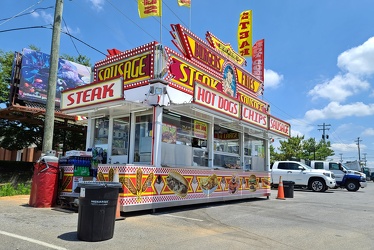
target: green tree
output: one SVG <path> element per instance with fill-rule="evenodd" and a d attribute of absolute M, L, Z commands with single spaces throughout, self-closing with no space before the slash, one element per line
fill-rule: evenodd
<path fill-rule="evenodd" d="M 271 144 L 269 148 L 270 152 L 270 162 L 273 163 L 275 161 L 280 160 L 279 155 L 276 151 L 275 147 L 272 145 Z"/>
<path fill-rule="evenodd" d="M 9 93 L 10 79 L 12 71 L 12 68 L 14 56 L 14 52 L 8 51 L 10 52 L 4 52 L 0 49 L 0 104 L 3 103 L 8 103 L 9 97 Z"/>
<path fill-rule="evenodd" d="M 65 54 L 63 54 L 60 58 L 70 61 L 72 61 L 89 67 L 91 66 L 90 61 L 90 59 L 83 55 L 79 55 L 76 57 Z"/>
<path fill-rule="evenodd" d="M 279 156 L 280 160 L 284 160 L 301 159 L 303 155 L 302 141 L 304 138 L 304 136 L 298 137 L 300 136 L 295 136 L 297 137 L 291 137 L 286 140 L 288 141 L 280 141 L 281 146 L 280 144 L 279 151 L 280 151 Z"/>
<path fill-rule="evenodd" d="M 278 160 L 294 160 L 292 159 L 298 160 L 302 159 L 307 160 L 326 160 L 330 156 L 334 156 L 334 152 L 331 148 L 330 149 L 331 145 L 329 141 L 325 142 L 322 140 L 317 143 L 314 138 L 304 139 L 304 136 L 298 136 L 294 137 L 287 138 L 289 139 L 285 141 L 280 141 L 280 146 L 277 153 L 273 146 L 271 144 L 270 151 L 271 162 Z"/>
<path fill-rule="evenodd" d="M 0 147 L 10 150 L 18 150 L 34 145 L 39 149 L 41 149 L 41 139 L 43 135 L 41 126 L 22 123 L 18 121 L 12 121 L 5 119 L 0 119 L 0 127 L 2 128 L 0 131 Z"/>

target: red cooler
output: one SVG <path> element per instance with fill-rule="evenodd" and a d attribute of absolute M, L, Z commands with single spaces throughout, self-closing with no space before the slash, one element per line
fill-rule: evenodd
<path fill-rule="evenodd" d="M 33 173 L 31 190 L 29 204 L 31 206 L 40 208 L 47 207 L 52 207 L 56 205 L 57 194 L 58 190 L 58 177 L 59 171 L 58 158 L 54 156 L 42 156 L 34 165 L 34 171 Z"/>

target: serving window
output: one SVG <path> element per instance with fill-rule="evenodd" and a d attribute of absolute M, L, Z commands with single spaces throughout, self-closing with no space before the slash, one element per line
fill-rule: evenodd
<path fill-rule="evenodd" d="M 265 155 L 264 140 L 248 135 L 250 134 L 245 134 L 244 137 L 244 166 L 245 170 L 253 170 L 264 171 L 265 169 Z"/>
<path fill-rule="evenodd" d="M 113 119 L 113 130 L 112 151 L 112 156 L 117 155 L 126 155 L 128 154 L 129 134 L 129 119 L 128 117 L 125 117 L 121 118 L 117 118 Z"/>
<path fill-rule="evenodd" d="M 207 139 L 207 130 L 208 124 L 191 118 L 167 111 L 164 111 L 163 117 L 162 136 L 162 163 L 163 165 L 179 167 L 180 166 L 208 166 Z"/>
<path fill-rule="evenodd" d="M 213 163 L 215 167 L 220 167 L 232 169 L 241 169 L 240 162 L 240 144 L 239 137 L 240 133 L 226 128 L 221 127 L 216 125 L 214 129 L 214 159 Z"/>
<path fill-rule="evenodd" d="M 94 146 L 96 147 L 100 147 L 104 149 L 107 149 L 108 147 L 109 119 L 104 117 L 105 118 L 101 118 L 95 119 L 94 139 Z"/>

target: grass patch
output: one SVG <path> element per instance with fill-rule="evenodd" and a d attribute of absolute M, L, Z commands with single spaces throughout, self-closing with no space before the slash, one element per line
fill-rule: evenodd
<path fill-rule="evenodd" d="M 2 184 L 0 187 L 0 197 L 5 196 L 24 195 L 29 195 L 31 191 L 31 183 L 26 184 L 22 183 L 20 183 L 15 186 L 14 186 L 10 183 L 5 183 L 7 184 Z"/>

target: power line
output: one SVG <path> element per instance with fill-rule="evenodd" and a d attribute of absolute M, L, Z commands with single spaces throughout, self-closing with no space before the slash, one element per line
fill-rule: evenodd
<path fill-rule="evenodd" d="M 69 29 L 66 23 L 64 18 L 62 16 L 62 19 L 66 29 L 66 33 L 67 32 L 74 47 L 79 56 L 81 56 L 81 55 L 78 50 L 71 36 L 69 35 L 71 35 L 69 31 Z"/>
<path fill-rule="evenodd" d="M 37 11 L 38 10 L 44 10 L 54 8 L 54 6 L 49 6 L 51 7 L 37 8 L 27 13 L 21 14 L 19 14 L 15 16 L 7 18 L 0 19 L 0 21 L 5 21 L 13 19 L 19 17 L 32 14 L 33 13 Z"/>
<path fill-rule="evenodd" d="M 40 1 L 33 5 L 29 7 L 17 14 L 12 17 L 8 18 L 2 23 L 0 23 L 0 26 L 9 21 L 19 16 L 24 12 L 33 7 L 36 5 L 40 4 L 42 1 L 44 1 L 44 0 L 40 0 Z"/>
<path fill-rule="evenodd" d="M 0 30 L 0 33 L 12 31 L 26 30 L 29 29 L 41 28 L 52 29 L 52 27 L 44 26 L 29 26 L 31 27 L 26 27 L 10 29 L 6 30 Z M 90 45 L 74 36 L 66 32 L 62 31 L 60 31 L 60 32 L 65 34 L 84 44 L 85 45 L 98 52 L 105 56 L 106 56 L 106 54 L 102 52 Z"/>

